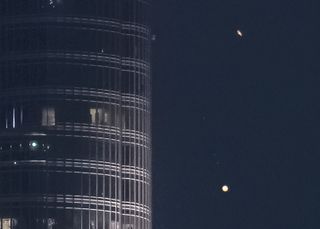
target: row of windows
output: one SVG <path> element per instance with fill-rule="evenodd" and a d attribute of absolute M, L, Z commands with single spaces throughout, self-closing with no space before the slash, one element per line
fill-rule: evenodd
<path fill-rule="evenodd" d="M 88 17 L 93 16 L 97 17 L 118 18 L 122 18 L 123 20 L 137 23 L 146 24 L 149 19 L 148 11 L 149 5 L 143 1 L 137 0 L 125 0 L 121 1 L 113 0 L 102 1 L 100 0 L 80 0 L 82 1 L 74 0 L 32 0 L 34 1 L 24 0 L 15 1 L 9 0 L 2 0 L 0 4 L 0 15 L 32 15 L 36 14 L 55 15 L 79 15 Z"/>
<path fill-rule="evenodd" d="M 100 55 L 109 54 L 117 55 L 146 60 L 148 59 L 147 52 L 148 45 L 147 40 L 131 36 L 121 36 L 113 32 L 102 30 L 92 30 L 88 28 L 62 26 L 64 27 L 53 26 L 43 27 L 37 26 L 35 27 L 2 27 L 1 33 L 5 34 L 4 38 L 1 40 L 0 51 L 3 54 L 17 52 L 52 51 L 75 52 L 90 52 L 99 53 Z"/>
<path fill-rule="evenodd" d="M 0 127 L 4 129 L 18 128 L 30 124 L 39 124 L 42 126 L 55 126 L 57 122 L 56 122 L 56 107 L 39 107 L 39 105 L 33 104 L 29 105 L 13 106 L 9 106 L 5 107 L 0 110 L 0 117 L 1 123 Z M 85 110 L 86 107 L 78 107 L 73 104 L 68 104 L 64 106 L 60 105 L 60 113 L 59 118 L 57 121 L 62 122 L 75 122 L 86 123 L 94 125 L 115 125 L 115 112 L 114 108 L 110 111 L 108 107 L 100 108 L 89 108 Z"/>
<path fill-rule="evenodd" d="M 0 52 L 4 53 L 28 51 L 51 50 L 77 51 L 96 52 L 102 53 L 102 51 L 107 54 L 118 54 L 118 45 L 115 43 L 120 39 L 117 34 L 107 31 L 99 31 L 70 27 L 54 28 L 56 27 L 47 28 L 43 27 L 25 28 L 16 28 L 2 29 L 2 31 L 6 34 L 7 39 L 2 39 Z"/>
<path fill-rule="evenodd" d="M 112 105 L 103 105 L 74 102 L 64 102 L 62 103 L 57 103 L 53 106 L 43 106 L 34 103 L 0 107 L 0 129 L 13 129 L 31 125 L 39 125 L 45 127 L 52 127 L 58 124 L 69 123 L 79 123 L 88 124 L 96 126 L 120 126 L 124 129 L 134 130 L 143 132 L 145 129 L 145 112 L 137 109 L 126 108 L 122 108 L 121 116 L 122 117 L 120 121 L 119 107 Z"/>
<path fill-rule="evenodd" d="M 103 197 L 117 199 L 121 198 L 124 201 L 134 202 L 142 204 L 148 204 L 148 195 L 147 195 L 149 186 L 143 182 L 124 179 L 120 181 L 120 179 L 115 177 L 109 176 L 69 173 L 42 172 L 40 171 L 25 171 L 21 172 L 11 172 L 1 173 L 0 180 L 0 196 L 4 195 L 31 194 L 42 194 L 53 195 L 60 194 L 92 196 Z"/>
<path fill-rule="evenodd" d="M 59 137 L 48 140 L 38 138 L 15 140 L 17 141 L 6 141 L 2 139 L 0 145 L 0 161 L 5 161 L 18 162 L 22 160 L 54 160 L 57 158 L 90 160 L 97 161 L 102 161 L 122 164 L 125 165 L 149 169 L 148 152 L 145 147 L 132 144 L 122 144 L 121 152 L 118 143 L 109 141 L 106 142 L 73 138 L 62 138 Z"/>
<path fill-rule="evenodd" d="M 17 222 L 18 221 L 14 218 L 0 218 L 0 229 L 12 229 L 16 228 Z"/>
<path fill-rule="evenodd" d="M 127 71 L 121 71 L 114 69 L 105 67 L 78 65 L 62 63 L 40 62 L 41 63 L 19 64 L 20 65 L 12 64 L 8 64 L 0 63 L 0 89 L 28 87 L 43 86 L 59 86 L 82 87 L 97 88 L 118 91 L 143 96 L 147 96 L 147 89 L 149 85 L 149 80 L 144 74 Z"/>
<path fill-rule="evenodd" d="M 116 213 L 105 213 L 101 211 L 75 210 L 69 210 L 65 209 L 61 210 L 53 209 L 40 210 L 39 208 L 28 209 L 30 210 L 20 209 L 17 211 L 11 211 L 9 215 L 12 217 L 6 216 L 2 217 L 0 212 L 0 229 L 71 229 L 69 228 L 82 229 L 148 229 L 148 223 L 144 220 L 130 216 L 122 216 L 122 224 L 120 228 L 120 216 Z"/>

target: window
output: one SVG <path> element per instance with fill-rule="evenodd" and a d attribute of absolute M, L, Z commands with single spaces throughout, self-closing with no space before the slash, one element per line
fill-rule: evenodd
<path fill-rule="evenodd" d="M 109 115 L 107 111 L 101 108 L 90 108 L 91 124 L 110 124 L 110 119 Z"/>
<path fill-rule="evenodd" d="M 19 106 L 6 106 L 8 107 L 4 107 L 0 112 L 0 128 L 4 128 L 8 129 L 9 128 L 16 128 L 20 126 L 22 124 L 23 120 L 23 108 Z"/>
<path fill-rule="evenodd" d="M 17 224 L 17 220 L 13 218 L 0 218 L 0 229 L 11 229 L 15 228 L 16 224 Z"/>
<path fill-rule="evenodd" d="M 119 222 L 111 221 L 110 225 L 110 229 L 120 229 L 120 226 Z"/>
<path fill-rule="evenodd" d="M 54 126 L 55 124 L 55 109 L 51 107 L 46 107 L 42 109 L 42 126 Z"/>
<path fill-rule="evenodd" d="M 52 229 L 56 223 L 54 218 L 49 218 L 48 217 L 47 222 L 48 229 Z"/>

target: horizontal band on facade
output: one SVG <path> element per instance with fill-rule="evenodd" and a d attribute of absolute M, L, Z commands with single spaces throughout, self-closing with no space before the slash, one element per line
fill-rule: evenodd
<path fill-rule="evenodd" d="M 64 64 L 68 60 L 76 60 L 78 65 L 81 61 L 95 61 L 102 62 L 108 64 L 114 64 L 107 66 L 101 65 L 105 67 L 123 69 L 119 66 L 135 66 L 146 69 L 148 72 L 150 69 L 150 63 L 147 62 L 140 59 L 125 57 L 118 55 L 111 55 L 103 54 L 103 55 L 99 52 L 54 52 L 46 51 L 48 52 L 26 53 L 22 54 L 20 53 L 16 53 L 13 55 L 3 55 L 0 57 L 0 61 L 8 61 L 27 60 L 31 60 L 35 59 L 40 60 L 50 61 L 50 58 L 56 58 L 60 59 L 64 61 Z"/>
<path fill-rule="evenodd" d="M 150 33 L 150 29 L 146 26 L 139 24 L 134 23 L 130 23 L 126 21 L 122 21 L 109 19 L 96 18 L 90 17 L 91 18 L 85 17 L 71 17 L 63 16 L 65 17 L 59 16 L 55 17 L 41 16 L 42 17 L 29 16 L 25 17 L 21 16 L 13 19 L 8 17 L 2 17 L 0 25 L 13 24 L 28 24 L 33 23 L 37 24 L 42 23 L 77 23 L 81 25 L 99 26 L 100 28 L 104 28 L 108 27 L 117 31 L 125 30 L 131 33 L 140 33 L 147 37 L 148 37 Z"/>
<path fill-rule="evenodd" d="M 51 28 L 75 29 L 87 31 L 106 32 L 109 34 L 114 34 L 124 37 L 129 37 L 132 39 L 139 39 L 143 40 L 146 42 L 150 41 L 149 40 L 149 34 L 144 33 L 140 30 L 135 30 L 136 26 L 128 25 L 122 25 L 121 28 L 115 28 L 111 26 L 111 27 L 106 25 L 102 27 L 101 25 L 94 27 L 91 26 L 83 23 L 73 24 L 65 22 L 51 21 L 46 22 L 40 21 L 41 22 L 27 23 L 10 23 L 6 24 L 4 23 L 0 23 L 0 27 L 1 26 L 6 29 L 13 30 L 17 30 L 22 28 L 27 30 L 42 27 L 48 28 L 53 27 Z M 51 22 L 53 24 L 48 24 Z"/>
<path fill-rule="evenodd" d="M 87 174 L 109 176 L 117 177 L 118 178 L 123 177 L 124 179 L 133 180 L 145 183 L 150 186 L 151 174 L 146 169 L 136 166 L 130 166 L 122 165 L 119 163 L 113 163 L 105 161 L 99 161 L 79 159 L 66 159 L 58 158 L 55 160 L 32 160 L 10 161 L 4 161 L 0 162 L 0 167 L 5 167 L 26 168 L 30 167 L 34 169 L 33 166 L 37 166 L 37 170 L 52 172 L 78 173 Z M 57 170 L 59 168 L 65 168 L 62 170 Z M 57 169 L 49 169 L 52 168 L 57 168 Z"/>
<path fill-rule="evenodd" d="M 120 217 L 120 215 L 123 216 L 135 218 L 136 222 L 138 220 L 142 222 L 145 221 L 145 223 L 150 224 L 151 222 L 151 216 L 146 216 L 148 217 L 142 216 L 146 214 L 142 213 L 134 214 L 127 213 L 128 210 L 123 210 L 121 214 L 119 210 L 109 210 L 101 208 L 95 206 L 97 205 L 93 205 L 92 208 L 80 206 L 75 206 L 71 205 L 73 206 L 46 206 L 45 208 L 49 210 L 60 210 L 67 211 L 65 210 L 72 211 L 76 211 L 89 212 L 94 214 L 99 213 L 104 213 L 109 215 L 116 216 Z M 24 206 L 12 206 L 0 207 L 0 209 L 7 209 L 5 208 L 14 209 L 22 209 L 20 210 L 33 208 L 35 209 L 40 206 L 26 205 Z"/>
<path fill-rule="evenodd" d="M 75 88 L 67 87 L 30 87 L 32 88 L 10 89 L 4 90 L 0 92 L 0 100 L 10 99 L 13 97 L 21 97 L 21 99 L 25 99 L 29 96 L 40 96 L 37 98 L 32 98 L 32 100 L 36 99 L 38 100 L 42 99 L 42 96 L 46 96 L 50 95 L 57 96 L 55 95 L 61 96 L 62 99 L 67 99 L 71 100 L 73 98 L 79 100 L 80 98 L 84 101 L 88 101 L 118 105 L 121 103 L 122 106 L 129 106 L 133 108 L 141 108 L 149 106 L 150 102 L 142 96 L 132 94 L 128 94 L 122 95 L 122 93 L 116 91 L 99 89 L 90 88 L 82 87 L 73 87 Z"/>
<path fill-rule="evenodd" d="M 50 132 L 44 131 L 39 135 L 40 134 L 36 134 L 32 131 L 30 132 L 20 131 L 22 130 L 18 131 L 14 131 L 16 132 L 8 131 L 3 131 L 0 133 L 0 137 L 8 137 L 21 136 L 21 134 L 25 135 L 26 136 L 37 136 L 56 137 L 54 136 L 61 137 L 67 137 L 78 138 L 103 141 L 116 142 L 120 143 L 120 137 L 115 135 L 102 134 L 100 135 L 88 135 L 80 134 L 79 132 L 71 131 L 73 132 L 68 131 Z M 140 139 L 133 139 L 127 136 L 122 136 L 122 143 L 133 145 L 145 148 L 146 150 L 150 150 L 151 149 L 149 140 L 148 142 L 144 141 Z M 23 132 L 25 133 L 20 133 Z"/>
<path fill-rule="evenodd" d="M 125 129 L 121 130 L 113 126 L 103 127 L 99 127 L 91 125 L 79 123 L 66 123 L 62 124 L 58 123 L 54 126 L 43 128 L 43 132 L 48 136 L 76 136 L 80 133 L 84 133 L 83 137 L 94 138 L 104 140 L 118 141 L 122 138 L 130 143 L 136 143 L 137 146 L 141 146 L 147 148 L 148 148 L 148 143 L 150 140 L 149 136 L 143 132 L 134 130 Z M 7 131 L 3 130 L 0 136 L 10 136 L 10 134 L 13 136 L 14 134 L 12 130 Z M 24 128 L 27 129 L 32 129 L 38 126 L 29 126 L 29 125 Z M 23 130 L 14 131 L 19 135 Z M 7 132 L 11 132 L 8 135 Z M 87 135 L 91 133 L 93 135 Z"/>
<path fill-rule="evenodd" d="M 148 141 L 150 140 L 148 135 L 143 132 L 134 130 L 125 129 L 121 129 L 114 126 L 109 126 L 105 127 L 101 126 L 95 126 L 86 124 L 78 123 L 69 123 L 59 124 L 59 122 L 56 126 L 52 126 L 47 130 L 58 131 L 68 131 L 68 132 L 72 131 L 77 132 L 94 133 L 97 135 L 115 135 L 114 139 L 120 139 L 121 137 L 125 137 L 134 139 L 140 141 Z"/>
<path fill-rule="evenodd" d="M 150 139 L 148 135 L 142 132 L 138 131 L 125 129 L 126 130 L 119 130 L 121 129 L 116 130 L 115 128 L 102 128 L 91 126 L 74 123 L 67 123 L 63 125 L 58 124 L 54 127 L 50 127 L 50 130 L 55 131 L 59 131 L 59 133 L 53 133 L 57 135 L 64 132 L 67 136 L 68 135 L 78 132 L 79 133 L 83 133 L 87 134 L 92 133 L 92 137 L 96 136 L 97 137 L 102 136 L 100 137 L 104 137 L 110 135 L 111 139 L 116 139 L 120 140 L 122 138 L 130 139 L 130 142 L 138 142 L 140 147 L 142 143 L 142 146 L 147 147 L 148 143 Z M 48 136 L 50 136 L 50 133 L 48 132 Z"/>
<path fill-rule="evenodd" d="M 35 171 L 48 173 L 53 174 L 53 173 L 60 174 L 71 174 L 86 175 L 95 176 L 112 177 L 116 179 L 124 181 L 124 180 L 141 183 L 141 185 L 144 185 L 144 187 L 150 187 L 150 181 L 147 181 L 143 179 L 132 178 L 124 177 L 120 178 L 120 176 L 109 174 L 105 172 L 103 173 L 99 173 L 99 171 L 94 172 L 90 171 L 71 170 L 61 169 L 63 170 L 53 169 L 48 169 L 46 165 L 42 169 L 38 167 L 38 171 L 33 168 L 29 168 L 31 169 L 26 168 L 26 163 L 24 163 L 22 168 L 19 166 L 21 162 L 15 162 L 18 163 L 13 166 L 10 167 L 16 169 L 14 170 L 9 170 L 1 172 L 0 173 L 8 173 L 8 175 L 17 169 L 21 169 L 24 172 Z M 38 164 L 32 163 L 33 164 L 29 164 L 29 166 L 39 166 L 39 163 Z M 5 163 L 0 163 L 0 168 L 9 168 L 7 167 L 1 166 Z M 128 175 L 133 176 L 133 174 L 122 174 L 124 175 Z M 94 170 L 94 167 L 89 169 Z M 10 164 L 13 165 L 13 163 Z"/>
<path fill-rule="evenodd" d="M 88 196 L 72 195 L 54 195 L 32 196 L 26 196 L 28 195 L 20 196 L 14 196 L 10 195 L 12 196 L 0 197 L 0 203 L 4 203 L 9 205 L 16 203 L 20 203 L 21 207 L 26 203 L 30 203 L 26 206 L 31 206 L 33 204 L 40 207 L 42 202 L 46 207 L 59 208 L 59 205 L 55 206 L 49 204 L 60 204 L 60 207 L 68 207 L 63 205 L 72 204 L 74 207 L 71 209 L 76 209 L 82 205 L 87 205 L 87 207 L 82 207 L 82 210 L 100 210 L 116 212 L 120 212 L 120 207 L 124 210 L 128 210 L 137 213 L 133 215 L 145 214 L 146 216 L 150 216 L 150 207 L 146 205 L 139 204 L 134 202 L 122 201 L 118 199 L 105 198 L 101 197 Z M 0 209 L 3 207 L 1 205 Z"/>
<path fill-rule="evenodd" d="M 98 136 L 88 135 L 82 135 L 75 133 L 70 134 L 66 133 L 67 134 L 58 133 L 54 133 L 56 134 L 47 134 L 47 136 L 52 136 L 67 137 L 71 137 L 84 138 L 88 139 L 101 140 L 106 141 L 104 140 L 114 141 L 119 141 L 117 142 L 121 141 L 118 139 L 106 136 L 106 134 Z M 123 139 L 122 142 L 128 144 L 133 144 L 137 146 L 144 147 L 148 150 L 150 149 L 150 143 L 141 143 L 141 141 L 137 142 L 137 139 L 125 138 L 127 139 Z"/>

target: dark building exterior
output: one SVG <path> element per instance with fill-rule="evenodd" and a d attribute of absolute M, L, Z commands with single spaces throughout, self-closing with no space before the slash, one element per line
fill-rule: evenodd
<path fill-rule="evenodd" d="M 0 7 L 0 229 L 151 229 L 151 139 L 150 116 L 150 31 L 148 15 L 150 8 L 150 0 L 0 0 Z"/>

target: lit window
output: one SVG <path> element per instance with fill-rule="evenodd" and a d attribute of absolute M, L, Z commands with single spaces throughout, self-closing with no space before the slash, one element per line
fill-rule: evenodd
<path fill-rule="evenodd" d="M 92 108 L 90 109 L 91 121 L 92 124 L 96 124 L 96 109 Z"/>
<path fill-rule="evenodd" d="M 120 226 L 119 222 L 111 221 L 110 229 L 119 229 L 120 227 Z"/>
<path fill-rule="evenodd" d="M 48 218 L 47 222 L 48 226 L 48 229 L 52 229 L 56 223 L 54 218 Z"/>
<path fill-rule="evenodd" d="M 2 220 L 2 228 L 5 229 L 11 229 L 11 219 L 7 218 L 3 219 Z"/>
<path fill-rule="evenodd" d="M 95 229 L 96 228 L 95 223 L 94 221 L 90 221 L 90 229 Z"/>
<path fill-rule="evenodd" d="M 13 229 L 16 224 L 17 226 L 17 220 L 13 218 L 0 218 L 0 229 Z"/>
<path fill-rule="evenodd" d="M 16 113 L 15 110 L 16 112 L 15 107 L 13 107 L 12 114 L 12 127 L 15 128 L 16 126 L 16 121 L 15 117 Z"/>
<path fill-rule="evenodd" d="M 91 124 L 108 124 L 109 122 L 109 117 L 108 112 L 101 108 L 91 108 L 90 111 L 91 120 Z"/>
<path fill-rule="evenodd" d="M 42 109 L 42 126 L 54 126 L 55 124 L 55 109 L 51 107 L 47 107 Z"/>
<path fill-rule="evenodd" d="M 4 118 L 5 120 L 5 128 L 15 128 L 19 127 L 22 123 L 23 117 L 23 111 L 22 107 L 20 107 L 10 106 L 9 108 L 8 106 L 4 112 L 4 117 L 2 112 L 1 119 L 2 122 Z"/>

